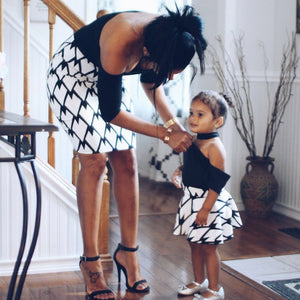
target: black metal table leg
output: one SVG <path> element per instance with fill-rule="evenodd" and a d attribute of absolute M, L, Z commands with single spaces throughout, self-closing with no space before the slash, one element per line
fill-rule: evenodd
<path fill-rule="evenodd" d="M 28 203 L 27 190 L 25 181 L 22 170 L 20 167 L 20 162 L 15 162 L 15 165 L 19 179 L 21 187 L 22 192 L 23 204 L 23 222 L 21 240 L 18 254 L 16 263 L 15 264 L 9 287 L 7 298 L 7 300 L 12 300 L 19 269 L 20 267 L 24 251 L 26 242 L 28 225 Z"/>
<path fill-rule="evenodd" d="M 20 299 L 22 291 L 22 290 L 26 276 L 35 248 L 37 242 L 40 225 L 41 213 L 41 189 L 40 182 L 37 171 L 35 166 L 35 162 L 31 160 L 30 164 L 33 172 L 36 190 L 36 212 L 34 229 L 31 244 L 28 253 L 19 281 L 14 299 L 16 300 Z"/>
<path fill-rule="evenodd" d="M 0 162 L 14 162 L 18 175 L 22 191 L 23 207 L 23 222 L 21 240 L 17 258 L 11 279 L 7 296 L 7 300 L 13 300 L 11 299 L 19 300 L 21 295 L 27 272 L 35 249 L 38 237 L 41 215 L 41 189 L 40 182 L 35 165 L 34 161 L 36 153 L 36 132 L 48 131 L 50 132 L 59 130 L 58 128 L 52 124 L 47 123 L 23 116 L 8 112 L 0 111 L 0 141 L 6 143 L 15 148 L 15 157 L 0 157 Z M 20 164 L 25 161 L 30 162 L 34 177 L 36 192 L 36 208 L 35 223 L 31 242 L 28 253 L 16 288 L 16 286 L 18 275 L 24 252 L 27 237 L 28 225 L 28 198 L 26 185 Z"/>

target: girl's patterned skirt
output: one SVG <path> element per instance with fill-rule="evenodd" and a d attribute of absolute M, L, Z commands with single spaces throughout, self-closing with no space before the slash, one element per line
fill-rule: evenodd
<path fill-rule="evenodd" d="M 206 198 L 208 192 L 198 188 L 184 186 L 184 195 L 180 202 L 176 218 L 174 230 L 174 235 L 186 235 L 188 241 L 196 243 L 209 244 L 222 244 L 233 237 L 233 229 L 242 227 L 242 221 L 235 202 L 229 193 L 223 188 L 208 217 L 208 223 L 204 226 L 199 226 L 195 223 L 196 215 L 201 208 Z"/>

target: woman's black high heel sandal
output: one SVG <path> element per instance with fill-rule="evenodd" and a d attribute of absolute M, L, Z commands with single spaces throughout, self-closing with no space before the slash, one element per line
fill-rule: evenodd
<path fill-rule="evenodd" d="M 92 292 L 91 294 L 86 294 L 88 295 L 88 299 L 92 300 L 96 299 L 97 300 L 99 298 L 95 298 L 95 296 L 105 294 L 112 294 L 113 296 L 113 298 L 108 298 L 111 300 L 115 300 L 115 297 L 112 291 L 113 290 L 107 289 L 103 290 L 100 290 Z M 87 261 L 95 261 L 99 259 L 100 259 L 100 255 L 94 257 L 80 256 L 79 267 L 81 263 Z M 86 291 L 87 293 L 87 290 Z"/>
<path fill-rule="evenodd" d="M 135 248 L 129 248 L 124 246 L 119 243 L 117 248 L 114 253 L 113 258 L 116 264 L 118 272 L 118 283 L 120 283 L 121 277 L 121 270 L 123 271 L 126 279 L 126 286 L 128 291 L 138 293 L 145 293 L 149 291 L 150 289 L 150 287 L 148 286 L 142 290 L 138 289 L 137 290 L 137 285 L 148 282 L 145 279 L 135 282 L 133 286 L 131 288 L 128 283 L 127 272 L 126 268 L 117 261 L 116 256 L 118 251 L 121 250 L 125 251 L 134 252 L 138 250 L 138 246 Z"/>

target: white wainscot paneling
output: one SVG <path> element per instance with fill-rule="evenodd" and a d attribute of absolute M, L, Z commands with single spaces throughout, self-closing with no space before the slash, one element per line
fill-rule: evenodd
<path fill-rule="evenodd" d="M 42 209 L 41 224 L 38 241 L 28 273 L 58 272 L 78 270 L 78 258 L 82 253 L 82 247 L 81 234 L 77 210 L 75 188 L 56 174 L 54 170 L 39 159 L 36 159 L 36 163 L 41 182 L 42 190 Z M 18 251 L 22 227 L 22 196 L 18 176 L 12 163 L 0 163 L 0 218 L 1 222 L 0 235 L 0 276 L 11 275 Z M 29 221 L 27 242 L 24 255 L 26 257 L 32 235 L 35 218 L 36 199 L 34 182 L 29 163 L 22 163 L 21 166 L 27 183 L 29 208 Z M 12 155 L 12 148 L 1 141 L 0 146 L 0 154 L 2 157 Z"/>

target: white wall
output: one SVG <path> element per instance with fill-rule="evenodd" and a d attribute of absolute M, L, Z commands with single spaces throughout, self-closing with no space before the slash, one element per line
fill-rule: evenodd
<path fill-rule="evenodd" d="M 222 36 L 229 52 L 233 52 L 232 35 L 244 34 L 244 46 L 248 75 L 250 79 L 251 92 L 255 115 L 257 154 L 262 155 L 268 105 L 267 100 L 264 74 L 263 53 L 258 43 L 263 42 L 269 60 L 268 75 L 273 95 L 278 82 L 283 46 L 287 44 L 288 38 L 296 29 L 296 0 L 220 0 L 200 1 L 194 0 L 193 4 L 204 20 L 205 26 L 205 35 L 209 44 L 217 48 L 215 36 Z M 300 160 L 298 158 L 299 149 L 298 116 L 300 109 L 300 105 L 297 99 L 300 92 L 299 79 L 297 75 L 294 85 L 292 98 L 288 106 L 278 133 L 271 156 L 275 158 L 275 169 L 274 174 L 279 183 L 279 195 L 274 209 L 300 220 L 300 201 L 298 201 Z M 240 203 L 239 183 L 245 172 L 245 158 L 248 154 L 247 150 L 236 131 L 233 122 L 230 118 L 222 131 L 223 140 L 227 149 L 228 163 L 228 169 L 232 176 L 229 187 L 234 197 Z M 192 87 L 192 94 L 196 93 L 201 89 L 209 88 L 219 90 L 209 59 L 207 56 L 207 67 L 205 75 L 196 79 Z M 299 54 L 299 38 L 297 34 L 297 46 Z"/>
<path fill-rule="evenodd" d="M 282 48 L 287 40 L 287 34 L 295 30 L 296 0 L 194 0 L 193 5 L 204 19 L 205 35 L 209 43 L 216 46 L 215 37 L 219 35 L 223 36 L 227 45 L 231 45 L 232 34 L 244 33 L 245 51 L 255 111 L 257 115 L 256 119 L 258 154 L 261 154 L 267 107 L 264 82 L 262 52 L 257 43 L 263 41 L 270 61 L 268 72 L 270 80 L 275 87 L 279 72 Z M 298 138 L 293 139 L 293 147 L 289 147 L 289 142 L 286 138 L 290 132 L 291 139 L 299 136 L 295 124 L 297 124 L 297 113 L 300 109 L 296 99 L 299 92 L 299 81 L 297 77 L 294 87 L 294 95 L 284 117 L 284 122 L 280 128 L 272 155 L 275 159 L 275 175 L 281 185 L 277 203 L 283 205 L 282 209 L 288 214 L 299 217 L 300 209 L 297 199 L 298 187 L 289 179 L 293 173 L 293 179 L 299 179 L 297 171 L 300 163 L 295 159 L 295 155 L 299 149 Z M 23 9 L 19 0 L 12 0 L 3 2 L 4 10 L 4 51 L 8 54 L 9 74 L 5 81 L 6 105 L 6 110 L 22 113 L 23 73 L 23 58 L 22 31 Z M 30 115 L 35 118 L 47 120 L 47 113 L 44 109 L 47 104 L 47 100 L 45 92 L 45 75 L 48 63 L 48 59 L 46 50 L 48 42 L 48 23 L 32 23 L 31 32 L 35 40 L 31 46 L 30 83 Z M 229 119 L 226 126 L 222 131 L 222 136 L 228 152 L 228 161 L 227 168 L 232 176 L 229 187 L 238 203 L 241 204 L 239 189 L 240 178 L 243 176 L 246 162 L 245 158 L 248 154 L 246 149 L 235 129 L 233 122 Z M 153 111 L 141 88 L 136 82 L 132 81 L 129 86 L 134 97 L 136 114 L 149 121 Z M 209 57 L 207 55 L 206 71 L 205 75 L 195 79 L 191 91 L 192 96 L 201 89 L 219 89 L 210 65 Z M 70 1 L 64 1 L 84 20 L 89 21 L 93 19 L 96 1 Z M 151 146 L 154 139 L 138 136 L 138 159 L 140 174 L 144 175 L 148 173 L 149 166 L 148 157 L 144 155 L 144 151 L 139 151 L 140 144 L 144 149 Z M 62 131 L 56 135 L 56 153 L 72 153 L 71 145 Z M 72 32 L 57 20 L 55 35 L 55 48 Z M 62 159 L 58 156 L 56 165 L 59 170 L 66 178 L 70 179 L 71 159 Z M 39 150 L 39 156 L 46 157 L 46 151 L 45 148 Z M 46 140 L 46 134 L 41 134 L 40 140 L 42 145 Z M 290 206 L 289 201 L 295 204 Z M 40 65 L 44 71 L 40 71 Z"/>

